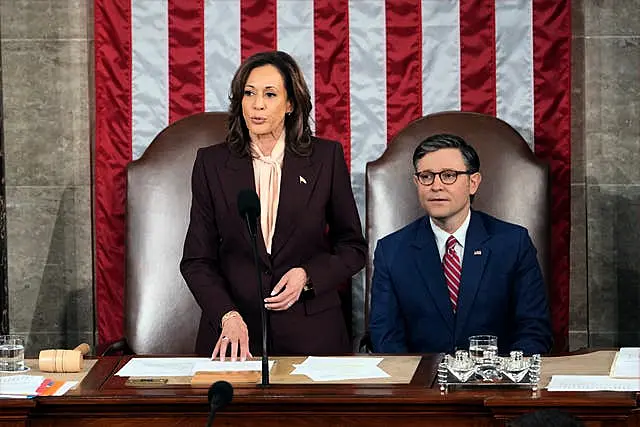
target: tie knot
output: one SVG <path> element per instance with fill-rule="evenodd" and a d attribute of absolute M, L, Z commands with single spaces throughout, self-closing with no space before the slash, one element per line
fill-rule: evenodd
<path fill-rule="evenodd" d="M 454 248 L 457 242 L 457 241 L 454 236 L 450 236 L 447 240 L 446 243 L 446 247 L 447 251 L 452 251 Z"/>

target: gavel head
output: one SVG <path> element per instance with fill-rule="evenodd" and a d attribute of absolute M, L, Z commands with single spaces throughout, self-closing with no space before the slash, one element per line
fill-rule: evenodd
<path fill-rule="evenodd" d="M 39 354 L 39 369 L 44 372 L 79 372 L 83 366 L 83 354 L 77 350 L 42 350 Z"/>

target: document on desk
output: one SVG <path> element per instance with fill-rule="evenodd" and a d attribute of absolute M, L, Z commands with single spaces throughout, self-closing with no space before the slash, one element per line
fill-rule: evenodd
<path fill-rule="evenodd" d="M 38 391 L 45 379 L 43 376 L 27 375 L 11 375 L 0 377 L 0 395 L 34 396 L 39 394 Z"/>
<path fill-rule="evenodd" d="M 180 357 L 170 358 L 133 358 L 115 374 L 118 376 L 129 377 L 168 377 L 177 376 L 184 377 L 193 375 L 194 368 L 197 363 L 209 361 L 209 358 L 196 358 Z"/>
<path fill-rule="evenodd" d="M 623 347 L 618 352 L 611 367 L 610 376 L 616 378 L 640 378 L 640 347 Z"/>
<path fill-rule="evenodd" d="M 200 361 L 195 364 L 193 369 L 193 373 L 198 372 L 237 372 L 262 371 L 262 364 L 261 360 L 241 361 L 215 361 L 207 359 L 206 361 Z M 271 360 L 268 363 L 269 372 L 273 368 L 275 361 Z"/>
<path fill-rule="evenodd" d="M 295 368 L 291 375 L 306 375 L 314 381 L 331 381 L 382 378 L 388 378 L 390 375 L 377 366 L 383 359 L 382 357 L 318 357 L 310 356 L 302 363 L 297 365 L 293 365 Z"/>
<path fill-rule="evenodd" d="M 261 360 L 239 362 L 225 361 L 224 362 L 214 361 L 208 358 L 133 358 L 115 374 L 118 376 L 129 377 L 183 377 L 192 376 L 197 372 L 221 372 L 254 371 L 261 371 Z M 269 361 L 269 370 L 273 367 L 275 361 Z"/>
<path fill-rule="evenodd" d="M 551 381 L 547 387 L 548 391 L 636 391 L 640 391 L 640 379 L 627 379 L 613 378 L 603 375 L 553 375 Z"/>

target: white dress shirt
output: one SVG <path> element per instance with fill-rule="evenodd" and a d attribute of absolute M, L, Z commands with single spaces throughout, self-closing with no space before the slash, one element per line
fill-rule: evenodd
<path fill-rule="evenodd" d="M 430 224 L 434 234 L 441 261 L 442 261 L 446 250 L 446 242 L 451 235 L 453 235 L 457 241 L 454 249 L 460 261 L 460 266 L 462 267 L 465 242 L 466 242 L 466 236 L 470 221 L 470 209 L 464 221 L 458 229 L 452 234 L 450 234 L 435 224 L 433 220 L 429 217 Z"/>

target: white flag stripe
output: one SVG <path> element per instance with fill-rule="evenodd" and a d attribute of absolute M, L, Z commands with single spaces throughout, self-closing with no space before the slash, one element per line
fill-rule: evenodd
<path fill-rule="evenodd" d="M 363 227 L 365 214 L 365 175 L 366 163 L 376 159 L 383 153 L 387 146 L 386 109 L 387 100 L 386 87 L 386 37 L 385 4 L 384 0 L 351 0 L 349 4 L 349 60 L 351 155 L 351 180 L 355 199 Z M 363 270 L 352 280 L 352 299 L 353 307 L 359 307 L 354 312 L 354 333 L 359 334 L 364 333 L 365 281 Z"/>
<path fill-rule="evenodd" d="M 352 0 L 349 5 L 350 97 L 351 153 L 351 177 L 357 205 L 363 224 L 365 209 L 365 173 L 366 163 L 376 159 L 383 153 L 387 146 L 386 109 L 387 100 L 386 87 L 386 38 L 385 5 L 384 0 Z"/>
<path fill-rule="evenodd" d="M 230 1 L 205 0 L 204 9 L 204 29 L 205 81 L 204 99 L 206 111 L 228 111 L 230 86 L 234 74 L 241 61 L 240 1 Z"/>
<path fill-rule="evenodd" d="M 132 154 L 133 160 L 140 157 L 146 148 L 157 134 L 168 125 L 169 112 L 168 37 L 168 7 L 167 0 L 138 0 L 132 2 L 131 11 L 132 41 Z"/>
<path fill-rule="evenodd" d="M 422 0 L 422 73 L 423 77 L 422 96 L 422 114 L 426 115 L 434 112 L 452 110 L 459 110 L 461 106 L 460 85 L 460 49 L 459 4 L 458 0 Z"/>
<path fill-rule="evenodd" d="M 277 49 L 288 53 L 296 60 L 302 71 L 310 92 L 312 102 L 315 106 L 315 88 L 314 84 L 315 78 L 315 73 L 314 58 L 315 52 L 314 45 L 315 41 L 314 34 L 314 5 L 313 0 L 298 0 L 294 1 L 277 1 Z M 315 131 L 315 122 L 313 120 L 310 127 Z M 310 116 L 314 118 L 314 110 Z"/>
<path fill-rule="evenodd" d="M 496 94 L 497 116 L 512 126 L 523 136 L 533 151 L 534 144 L 533 137 L 534 118 L 533 73 L 533 43 L 532 0 L 503 0 L 496 3 Z"/>

